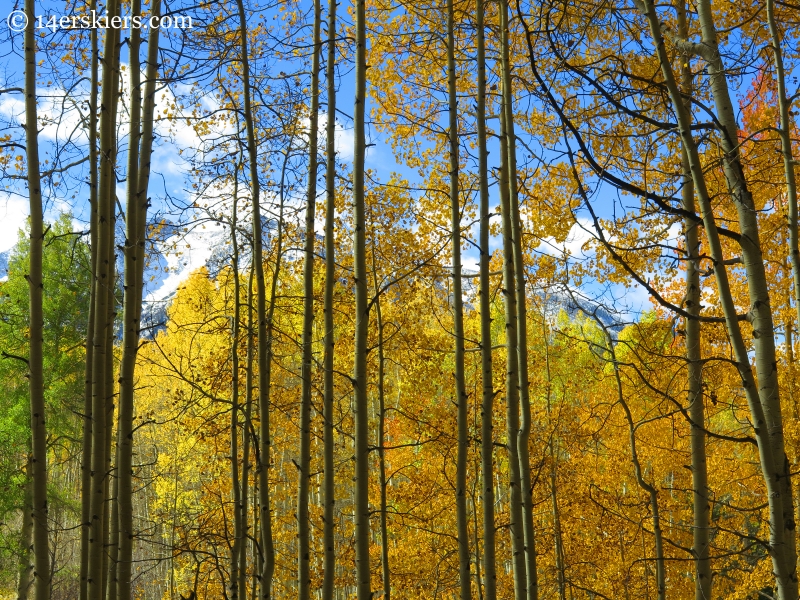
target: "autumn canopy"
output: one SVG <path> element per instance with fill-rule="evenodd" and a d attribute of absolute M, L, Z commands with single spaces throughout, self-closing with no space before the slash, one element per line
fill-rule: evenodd
<path fill-rule="evenodd" d="M 351 0 L 18 0 L 0 31 L 0 306 L 0 600 L 356 600 L 799 599 L 797 522 L 800 517 L 800 388 L 796 359 L 800 314 L 797 168 L 800 163 L 800 6 L 793 0 L 577 0 Z"/>

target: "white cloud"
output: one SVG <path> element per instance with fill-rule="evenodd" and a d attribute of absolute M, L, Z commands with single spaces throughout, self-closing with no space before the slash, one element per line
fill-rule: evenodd
<path fill-rule="evenodd" d="M 587 218 L 578 218 L 576 223 L 572 226 L 569 233 L 563 242 L 557 242 L 554 238 L 550 237 L 542 238 L 542 251 L 553 256 L 562 256 L 565 254 L 570 257 L 579 259 L 591 257 L 595 253 L 591 248 L 590 242 L 595 240 L 593 225 L 592 221 Z"/>
<path fill-rule="evenodd" d="M 5 200 L 0 200 L 0 252 L 7 251 L 17 243 L 19 230 L 24 228 L 26 220 L 29 214 L 29 205 L 26 199 L 12 196 L 7 196 Z"/>
<path fill-rule="evenodd" d="M 336 154 L 338 159 L 347 162 L 352 162 L 354 155 L 354 134 L 352 129 L 345 129 L 342 123 L 337 120 L 335 123 L 334 134 L 334 145 Z M 328 120 L 328 113 L 319 111 L 317 124 L 318 128 L 318 142 L 319 152 L 324 154 L 326 146 L 326 131 Z M 302 119 L 304 130 L 307 131 L 310 125 L 310 119 L 306 117 Z M 367 148 L 368 153 L 372 148 Z"/>

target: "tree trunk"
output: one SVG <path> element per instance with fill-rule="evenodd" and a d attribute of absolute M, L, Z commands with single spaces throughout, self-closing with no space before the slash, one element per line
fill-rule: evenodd
<path fill-rule="evenodd" d="M 502 117 L 500 193 L 503 239 L 503 287 L 507 359 L 506 364 L 506 423 L 508 458 L 509 496 L 509 514 L 515 596 L 517 600 L 527 599 L 527 586 L 524 526 L 522 512 L 522 498 L 518 444 L 519 429 L 518 320 L 514 262 L 513 235 L 510 210 L 510 186 L 509 143 L 507 126 L 509 119 L 504 108 L 500 108 Z M 503 94 L 508 93 L 504 87 Z"/>
<path fill-rule="evenodd" d="M 695 565 L 695 600 L 705 600 L 711 598 L 713 580 L 709 552 L 709 542 L 710 512 L 705 437 L 705 415 L 702 390 L 701 322 L 696 319 L 687 319 L 685 325 L 686 352 L 688 375 L 688 401 L 691 430 L 691 449 L 693 492 L 693 549 Z M 700 245 L 698 225 L 687 217 L 684 221 L 686 253 L 686 285 L 685 308 L 690 315 L 699 316 L 701 308 L 701 288 L 699 268 Z M 695 215 L 694 187 L 686 148 L 682 147 L 682 167 L 683 173 L 682 202 L 684 210 Z M 683 53 L 681 60 L 681 85 L 684 96 L 683 106 L 687 116 L 691 117 L 691 95 L 693 84 L 689 53 Z M 681 37 L 688 36 L 688 24 L 684 0 L 679 0 L 677 4 L 678 32 Z"/>
<path fill-rule="evenodd" d="M 88 596 L 89 600 L 104 600 L 104 558 L 107 458 L 107 428 L 108 398 L 112 396 L 107 374 L 113 329 L 114 244 L 115 198 L 115 184 L 114 161 L 116 156 L 115 139 L 115 80 L 118 76 L 117 31 L 111 28 L 106 30 L 103 64 L 100 137 L 100 181 L 97 206 L 97 257 L 95 279 L 95 315 L 92 375 L 92 473 L 90 509 L 91 523 L 89 558 Z M 111 19 L 119 14 L 119 1 L 113 0 L 108 4 L 108 14 Z"/>
<path fill-rule="evenodd" d="M 791 103 L 787 96 L 784 64 L 781 43 L 782 35 L 778 28 L 778 24 L 775 15 L 775 0 L 766 0 L 767 18 L 770 33 L 777 91 L 778 111 L 780 119 L 779 131 L 786 183 L 786 199 L 788 207 L 789 240 L 794 286 L 794 297 L 798 323 L 800 326 L 800 250 L 798 244 L 798 214 L 796 178 L 791 136 L 793 124 L 790 111 Z"/>
<path fill-rule="evenodd" d="M 369 543 L 370 539 L 370 516 L 368 487 L 369 467 L 369 418 L 367 389 L 368 381 L 367 365 L 369 312 L 367 293 L 367 275 L 365 251 L 365 164 L 366 45 L 365 0 L 356 0 L 355 15 L 355 34 L 356 38 L 355 61 L 356 78 L 354 112 L 353 207 L 353 239 L 355 306 L 356 313 L 353 376 L 355 420 L 355 503 L 355 552 L 357 583 L 357 600 L 371 600 Z"/>
<path fill-rule="evenodd" d="M 558 454 L 556 446 L 556 436 L 554 431 L 550 438 L 549 449 L 552 463 L 550 471 L 550 487 L 553 516 L 554 542 L 555 561 L 558 580 L 558 590 L 560 600 L 566 600 L 566 577 L 565 554 L 558 502 L 557 473 L 557 464 Z M 542 335 L 544 343 L 545 357 L 546 387 L 546 406 L 548 418 L 552 415 L 552 375 L 550 359 L 550 335 L 547 324 L 547 312 L 548 299 L 545 294 L 542 315 Z"/>
<path fill-rule="evenodd" d="M 387 489 L 385 450 L 385 416 L 386 412 L 385 401 L 385 365 L 384 324 L 382 314 L 379 282 L 377 275 L 375 239 L 373 235 L 372 260 L 372 270 L 375 294 L 374 304 L 376 312 L 378 339 L 378 383 L 377 387 L 378 395 L 378 438 L 377 447 L 379 455 L 380 517 L 381 553 L 381 569 L 383 596 L 383 600 L 391 600 L 391 575 L 388 552 Z"/>
<path fill-rule="evenodd" d="M 477 85 L 476 123 L 478 136 L 479 204 L 480 225 L 479 242 L 480 257 L 479 266 L 479 308 L 480 312 L 482 391 L 481 418 L 481 469 L 483 485 L 483 532 L 484 600 L 496 600 L 495 518 L 494 508 L 493 417 L 495 391 L 493 387 L 490 280 L 489 269 L 490 252 L 489 239 L 490 216 L 488 178 L 488 158 L 486 124 L 486 76 L 484 6 L 483 0 L 476 0 Z"/>
<path fill-rule="evenodd" d="M 34 587 L 36 600 L 49 600 L 51 584 L 47 495 L 47 439 L 45 413 L 43 359 L 43 337 L 44 333 L 42 256 L 44 232 L 38 138 L 38 125 L 36 83 L 36 46 L 38 35 L 35 29 L 35 0 L 25 0 L 25 13 L 28 18 L 24 33 L 26 149 L 30 220 L 30 242 L 29 265 L 27 277 L 29 287 L 28 378 L 29 382 L 32 453 L 28 475 L 33 483 L 32 504 L 30 508 L 33 520 Z"/>
<path fill-rule="evenodd" d="M 470 554 L 468 533 L 467 492 L 468 424 L 468 399 L 465 383 L 463 305 L 461 272 L 461 211 L 459 191 L 459 145 L 458 112 L 456 83 L 455 42 L 455 20 L 453 0 L 447 0 L 447 44 L 450 180 L 451 236 L 452 259 L 454 343 L 455 347 L 455 370 L 454 374 L 457 411 L 456 513 L 459 566 L 460 597 L 464 600 L 471 600 Z"/>
<path fill-rule="evenodd" d="M 252 205 L 253 261 L 255 265 L 258 355 L 260 424 L 259 472 L 262 543 L 264 562 L 261 578 L 261 596 L 263 600 L 270 600 L 275 561 L 275 556 L 270 505 L 269 474 L 271 445 L 269 395 L 270 382 L 271 340 L 267 330 L 272 328 L 271 315 L 274 309 L 274 297 L 281 255 L 280 240 L 272 286 L 273 293 L 269 320 L 266 313 L 266 294 L 263 264 L 263 246 L 257 154 L 251 98 L 247 21 L 243 0 L 237 0 L 240 23 L 240 36 L 243 91 Z M 282 225 L 279 221 L 279 240 Z M 281 214 L 283 206 L 281 198 Z"/>
<path fill-rule="evenodd" d="M 310 600 L 309 497 L 311 438 L 312 366 L 313 358 L 314 288 L 314 265 L 316 200 L 317 188 L 318 150 L 319 89 L 321 9 L 320 0 L 314 0 L 314 5 L 310 121 L 308 148 L 309 164 L 305 228 L 303 280 L 304 293 L 302 343 L 302 381 L 300 415 L 300 448 L 297 508 L 298 530 L 298 600 Z"/>
<path fill-rule="evenodd" d="M 26 477 L 22 515 L 22 525 L 20 533 L 17 590 L 17 600 L 28 600 L 31 586 L 33 582 L 33 566 L 31 562 L 31 549 L 33 538 L 34 523 L 33 518 L 33 481 L 30 475 L 32 458 L 29 454 L 25 471 Z"/>
<path fill-rule="evenodd" d="M 773 562 L 776 585 L 780 600 L 795 600 L 797 595 L 795 527 L 790 475 L 784 448 L 783 428 L 777 377 L 774 329 L 756 215 L 752 197 L 747 187 L 738 152 L 738 131 L 728 89 L 724 68 L 718 47 L 710 6 L 707 0 L 700 0 L 697 9 L 704 42 L 691 48 L 701 48 L 706 62 L 718 119 L 722 127 L 721 140 L 725 154 L 723 164 L 727 183 L 737 209 L 741 234 L 740 242 L 751 304 L 749 316 L 753 327 L 756 375 L 752 370 L 732 296 L 710 199 L 697 146 L 691 134 L 689 116 L 683 107 L 682 98 L 666 50 L 659 20 L 652 0 L 637 0 L 637 5 L 648 20 L 666 85 L 679 121 L 679 132 L 687 154 L 698 203 L 703 219 L 717 283 L 718 293 L 725 317 L 729 338 L 747 399 L 757 440 L 762 471 L 767 490 L 770 516 L 770 552 Z"/>
<path fill-rule="evenodd" d="M 636 428 L 631 411 L 624 396 L 622 382 L 614 345 L 614 341 L 609 331 L 596 315 L 592 315 L 605 334 L 607 346 L 613 364 L 617 393 L 617 401 L 623 409 L 628 426 L 631 457 L 637 482 L 641 489 L 647 493 L 650 501 L 651 515 L 655 545 L 655 553 L 657 596 L 658 600 L 666 600 L 666 583 L 665 562 L 663 548 L 663 539 L 660 524 L 660 515 L 656 488 L 644 479 L 636 445 Z"/>
<path fill-rule="evenodd" d="M 82 428 L 81 483 L 81 530 L 80 553 L 80 600 L 88 600 L 89 553 L 89 537 L 91 529 L 91 497 L 92 419 L 93 377 L 92 372 L 94 345 L 94 332 L 96 309 L 96 286 L 92 283 L 90 292 L 89 311 L 87 323 L 85 366 L 84 398 Z M 97 127 L 98 121 L 97 91 L 99 86 L 98 75 L 98 31 L 95 27 L 90 33 L 91 53 L 91 76 L 89 110 L 89 173 L 90 177 L 89 196 L 91 215 L 90 233 L 91 263 L 91 281 L 95 282 L 97 273 L 97 236 L 99 228 L 96 219 L 98 212 Z M 90 11 L 96 11 L 96 0 L 92 0 Z"/>
<path fill-rule="evenodd" d="M 335 77 L 336 39 L 337 20 L 336 15 L 337 0 L 330 0 L 328 16 L 327 91 L 326 162 L 325 279 L 324 302 L 324 350 L 323 417 L 324 421 L 323 442 L 324 499 L 323 520 L 323 577 L 322 600 L 333 600 L 335 571 L 334 521 L 335 497 L 334 425 L 334 380 L 333 376 L 334 340 L 333 300 L 335 281 L 335 256 L 334 233 L 336 161 L 335 154 L 336 85 Z"/>
<path fill-rule="evenodd" d="M 253 356 L 254 350 L 253 339 L 252 314 L 254 266 L 251 262 L 248 280 L 247 297 L 247 343 L 245 387 L 245 401 L 243 431 L 243 444 L 241 515 L 243 536 L 244 542 L 240 550 L 239 581 L 238 587 L 240 598 L 247 599 L 247 548 L 250 535 L 249 518 L 249 509 L 250 453 L 250 440 L 253 433 L 252 420 L 253 364 Z M 253 537 L 257 536 L 257 522 L 254 522 Z M 255 585 L 253 585 L 253 593 L 255 593 Z"/>
<path fill-rule="evenodd" d="M 122 351 L 119 382 L 119 405 L 116 473 L 118 480 L 119 548 L 117 574 L 118 600 L 132 600 L 131 587 L 134 531 L 133 526 L 133 473 L 132 468 L 135 370 L 140 340 L 143 287 L 150 167 L 152 153 L 158 54 L 160 28 L 150 29 L 147 50 L 144 97 L 141 92 L 139 55 L 140 41 L 138 28 L 132 28 L 129 48 L 131 104 L 130 111 L 130 141 L 128 151 L 128 180 L 126 206 L 126 242 L 124 248 L 124 271 L 125 285 Z M 160 16 L 160 0 L 152 0 L 151 15 Z M 141 0 L 133 0 L 132 15 L 141 14 Z"/>
<path fill-rule="evenodd" d="M 238 353 L 240 333 L 240 306 L 239 251 L 237 233 L 238 187 L 239 164 L 237 163 L 234 176 L 234 185 L 230 225 L 232 249 L 231 267 L 234 290 L 231 341 L 231 411 L 230 434 L 231 468 L 231 498 L 233 506 L 234 526 L 234 536 L 230 558 L 230 576 L 229 583 L 231 600 L 238 600 L 244 592 L 240 585 L 241 579 L 239 571 L 241 554 L 244 552 L 243 548 L 244 536 L 242 506 L 242 488 L 247 486 L 246 478 L 241 484 L 239 474 L 239 450 L 238 446 L 239 426 L 239 358 Z M 245 439 L 248 434 L 245 423 L 243 430 Z"/>
<path fill-rule="evenodd" d="M 527 311 L 525 273 L 522 248 L 523 242 L 519 206 L 517 179 L 516 146 L 511 79 L 511 68 L 509 44 L 508 0 L 503 0 L 500 7 L 501 27 L 503 98 L 508 167 L 507 172 L 510 209 L 510 231 L 507 236 L 512 246 L 516 294 L 516 315 L 519 400 L 521 419 L 516 443 L 519 463 L 522 528 L 524 537 L 524 558 L 526 573 L 526 599 L 538 600 L 538 580 L 532 502 L 532 486 L 530 472 L 529 441 L 531 426 L 527 339 Z"/>

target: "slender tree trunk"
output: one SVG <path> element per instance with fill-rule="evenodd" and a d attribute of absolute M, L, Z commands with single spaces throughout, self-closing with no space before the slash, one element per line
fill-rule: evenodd
<path fill-rule="evenodd" d="M 798 243 L 798 211 L 796 178 L 791 136 L 793 123 L 791 117 L 791 103 L 787 96 L 784 64 L 781 43 L 782 35 L 778 28 L 778 24 L 775 14 L 775 0 L 766 0 L 767 18 L 770 34 L 777 90 L 778 110 L 780 121 L 779 130 L 786 182 L 786 199 L 788 208 L 789 241 L 794 287 L 794 298 L 798 322 L 800 326 L 800 249 Z"/>
<path fill-rule="evenodd" d="M 327 72 L 326 180 L 325 261 L 324 318 L 324 348 L 323 417 L 324 421 L 323 442 L 324 499 L 323 520 L 323 577 L 322 600 L 333 600 L 335 571 L 334 519 L 335 513 L 334 412 L 334 380 L 333 376 L 334 338 L 333 299 L 335 280 L 335 245 L 334 235 L 336 163 L 335 150 L 336 94 L 335 68 L 337 19 L 336 14 L 337 0 L 330 0 L 328 9 Z"/>
<path fill-rule="evenodd" d="M 367 294 L 367 277 L 365 243 L 366 224 L 365 217 L 365 159 L 366 45 L 365 0 L 355 0 L 355 32 L 356 36 L 355 65 L 356 77 L 354 115 L 353 204 L 353 240 L 355 307 L 356 312 L 353 379 L 355 419 L 355 504 L 355 552 L 357 583 L 357 600 L 371 600 L 369 543 L 370 539 L 369 478 L 369 413 L 368 408 L 367 337 L 369 321 L 369 308 Z"/>
<path fill-rule="evenodd" d="M 241 516 L 244 543 L 240 550 L 239 581 L 239 594 L 242 599 L 247 598 L 247 548 L 249 537 L 249 506 L 250 456 L 250 443 L 252 431 L 253 354 L 254 350 L 253 339 L 252 314 L 254 266 L 251 262 L 248 280 L 247 297 L 247 344 L 245 390 L 245 401 L 243 431 L 243 446 Z M 257 534 L 257 528 L 254 522 L 253 532 L 254 538 Z M 255 584 L 252 590 L 255 594 Z"/>
<path fill-rule="evenodd" d="M 235 171 L 230 225 L 232 249 L 231 269 L 234 289 L 233 294 L 233 308 L 231 340 L 231 406 L 230 440 L 231 460 L 231 499 L 233 504 L 234 526 L 234 536 L 230 558 L 230 600 L 238 600 L 246 591 L 241 587 L 240 558 L 244 550 L 244 537 L 242 505 L 242 487 L 246 487 L 247 483 L 246 479 L 240 484 L 239 469 L 239 449 L 238 445 L 239 427 L 239 358 L 238 354 L 240 333 L 240 308 L 239 249 L 237 234 L 238 188 L 239 165 L 237 164 Z M 246 421 L 243 429 L 245 440 L 249 434 Z"/>
<path fill-rule="evenodd" d="M 738 129 L 728 87 L 725 69 L 717 43 L 717 36 L 709 0 L 702 0 L 696 5 L 701 28 L 703 45 L 711 50 L 707 65 L 717 116 L 723 127 L 722 146 L 725 153 L 723 165 L 728 186 L 732 193 L 742 235 L 741 240 L 742 257 L 746 272 L 754 336 L 757 387 L 767 426 L 773 454 L 772 473 L 765 473 L 765 477 L 775 477 L 778 485 L 780 510 L 777 521 L 772 522 L 772 529 L 780 528 L 782 539 L 775 551 L 784 566 L 777 573 L 779 598 L 793 600 L 798 597 L 797 560 L 793 498 L 789 462 L 785 454 L 780 393 L 776 365 L 775 331 L 761 245 L 757 216 L 752 196 L 748 188 L 739 153 Z M 782 134 L 788 136 L 788 107 L 784 104 L 787 120 L 782 119 Z"/>
<path fill-rule="evenodd" d="M 17 590 L 17 600 L 29 600 L 29 594 L 33 581 L 33 571 L 34 567 L 31 563 L 31 549 L 33 541 L 33 535 L 34 523 L 31 508 L 33 504 L 33 481 L 30 476 L 32 456 L 29 454 L 25 470 L 26 479 L 24 493 L 22 523 L 19 542 L 19 552 Z"/>
<path fill-rule="evenodd" d="M 532 505 L 532 486 L 530 472 L 529 441 L 531 426 L 530 395 L 529 390 L 527 336 L 527 311 L 525 273 L 522 249 L 523 245 L 517 182 L 516 141 L 512 95 L 509 39 L 508 0 L 502 0 L 500 5 L 502 60 L 503 98 L 508 167 L 507 172 L 510 209 L 510 225 L 509 240 L 512 245 L 516 295 L 516 314 L 519 399 L 521 420 L 516 442 L 519 463 L 522 528 L 524 537 L 524 558 L 526 573 L 526 599 L 538 600 L 538 579 Z"/>
<path fill-rule="evenodd" d="M 555 430 L 548 445 L 552 462 L 550 472 L 550 487 L 553 518 L 555 562 L 558 578 L 558 590 L 560 600 L 566 600 L 566 577 L 565 554 L 558 501 L 557 474 L 557 462 L 558 454 L 555 441 L 556 437 Z M 548 329 L 546 312 L 549 298 L 545 295 L 542 316 L 542 336 L 544 341 L 546 382 L 546 406 L 548 417 L 552 415 L 552 375 L 550 357 L 550 334 Z"/>
<path fill-rule="evenodd" d="M 126 206 L 126 239 L 124 249 L 124 276 L 125 284 L 122 351 L 119 381 L 119 408 L 117 440 L 117 501 L 119 520 L 119 545 L 117 575 L 118 600 L 132 600 L 131 587 L 134 531 L 133 524 L 133 431 L 134 395 L 136 360 L 140 341 L 144 267 L 150 169 L 154 133 L 153 126 L 160 28 L 149 29 L 145 76 L 144 99 L 141 90 L 139 53 L 140 43 L 139 30 L 132 27 L 129 51 L 129 65 L 131 98 L 130 115 L 130 141 L 128 151 L 128 180 Z M 151 15 L 160 16 L 160 0 L 153 0 L 150 9 Z M 141 0 L 133 0 L 132 15 L 141 14 Z"/>
<path fill-rule="evenodd" d="M 278 224 L 279 239 L 275 273 L 272 281 L 273 296 L 268 320 L 266 312 L 266 294 L 263 264 L 263 250 L 260 196 L 260 185 L 258 177 L 258 154 L 256 144 L 251 99 L 247 20 L 243 0 L 237 0 L 240 23 L 240 36 L 243 92 L 252 203 L 253 235 L 253 261 L 255 265 L 258 352 L 260 426 L 259 472 L 262 543 L 264 562 L 261 578 L 261 596 L 263 600 L 270 600 L 275 561 L 270 502 L 269 476 L 271 445 L 269 400 L 271 352 L 271 337 L 267 334 L 272 328 L 271 316 L 274 309 L 274 298 L 281 255 L 280 243 L 282 222 Z M 281 198 L 281 213 L 284 204 Z"/>
<path fill-rule="evenodd" d="M 28 378 L 30 398 L 30 413 L 32 453 L 28 475 L 33 483 L 32 504 L 24 509 L 31 512 L 33 523 L 34 587 L 36 600 L 49 600 L 51 583 L 47 494 L 47 439 L 45 413 L 43 360 L 43 338 L 44 332 L 42 259 L 44 231 L 38 139 L 38 126 L 36 80 L 36 43 L 38 36 L 35 29 L 35 0 L 25 0 L 25 12 L 28 18 L 24 33 L 26 149 L 30 220 L 30 242 L 29 265 L 27 277 L 29 288 L 29 332 Z"/>
<path fill-rule="evenodd" d="M 106 30 L 105 48 L 103 54 L 103 78 L 101 107 L 100 144 L 100 181 L 97 206 L 97 257 L 95 278 L 96 296 L 92 382 L 92 467 L 91 524 L 89 558 L 88 599 L 93 600 L 104 600 L 104 558 L 107 458 L 107 403 L 113 392 L 109 387 L 108 369 L 113 331 L 114 239 L 115 204 L 114 200 L 115 182 L 114 170 L 115 150 L 115 79 L 118 75 L 117 51 L 117 31 L 112 28 Z M 110 0 L 107 13 L 111 19 L 119 14 L 118 0 Z"/>
<path fill-rule="evenodd" d="M 693 496 L 693 549 L 695 564 L 695 600 L 706 600 L 712 597 L 712 575 L 709 551 L 710 510 L 705 439 L 705 416 L 702 389 L 701 323 L 696 319 L 687 319 L 685 325 L 686 352 L 688 375 L 688 402 L 691 425 L 691 445 Z M 686 253 L 686 294 L 684 303 L 688 314 L 696 316 L 700 315 L 701 289 L 699 269 L 700 243 L 698 225 L 688 218 L 684 220 Z M 682 167 L 683 173 L 682 202 L 684 210 L 692 214 L 696 212 L 694 197 L 694 186 L 686 148 L 682 146 Z M 690 65 L 691 56 L 684 52 L 681 59 L 681 85 L 683 93 L 683 108 L 687 117 L 691 120 L 691 96 L 693 85 L 693 77 Z M 679 0 L 677 4 L 678 32 L 681 37 L 688 37 L 688 26 L 685 0 Z"/>
<path fill-rule="evenodd" d="M 486 94 L 485 17 L 484 0 L 476 0 L 477 76 L 476 124 L 478 137 L 479 201 L 480 226 L 479 241 L 480 256 L 479 267 L 479 306 L 480 312 L 482 391 L 481 418 L 481 468 L 483 487 L 482 501 L 483 513 L 483 536 L 484 600 L 496 600 L 495 516 L 494 511 L 495 498 L 494 493 L 493 426 L 494 398 L 492 356 L 490 279 L 489 270 L 490 251 L 489 240 L 490 215 L 488 177 L 488 158 L 486 124 Z"/>
<path fill-rule="evenodd" d="M 121 81 L 120 74 L 120 35 L 117 30 L 113 60 L 116 70 L 112 79 L 112 100 L 110 113 L 107 118 L 113 125 L 112 142 L 106 157 L 112 169 L 108 183 L 108 195 L 111 203 L 110 252 L 108 259 L 111 266 L 108 286 L 107 323 L 105 342 L 106 349 L 104 354 L 105 400 L 104 456 L 105 460 L 103 490 L 104 503 L 102 533 L 102 575 L 102 592 L 107 600 L 116 600 L 116 566 L 118 551 L 119 528 L 117 494 L 117 475 L 114 469 L 114 425 L 116 392 L 114 382 L 114 358 L 115 322 L 117 314 L 117 303 L 116 290 L 118 274 L 116 268 L 117 260 L 115 239 L 117 198 L 116 191 L 116 167 L 119 146 L 116 131 L 119 98 Z M 110 588 L 108 582 L 113 582 Z"/>
<path fill-rule="evenodd" d="M 770 548 L 779 600 L 796 600 L 797 591 L 794 507 L 788 463 L 784 449 L 782 418 L 776 368 L 775 334 L 756 214 L 752 197 L 747 187 L 738 151 L 738 131 L 708 0 L 700 0 L 697 6 L 703 42 L 690 48 L 701 52 L 706 64 L 718 119 L 722 127 L 721 142 L 725 154 L 723 163 L 726 179 L 736 207 L 741 234 L 740 242 L 751 304 L 749 315 L 754 333 L 756 375 L 752 370 L 748 353 L 738 321 L 708 191 L 698 150 L 691 133 L 689 116 L 683 108 L 681 94 L 667 54 L 657 13 L 652 0 L 637 0 L 637 5 L 648 20 L 666 85 L 679 121 L 679 132 L 688 157 L 697 200 L 704 222 L 710 255 L 715 264 L 714 271 L 729 338 L 747 399 L 758 444 L 762 473 L 767 487 L 770 518 Z"/>
<path fill-rule="evenodd" d="M 507 125 L 509 119 L 504 108 L 500 108 L 502 116 L 500 193 L 503 239 L 503 286 L 507 358 L 506 381 L 506 417 L 508 457 L 510 534 L 512 546 L 512 563 L 514 580 L 515 598 L 521 600 L 527 597 L 527 580 L 526 573 L 524 528 L 522 513 L 522 494 L 520 482 L 520 467 L 518 447 L 517 443 L 519 434 L 519 377 L 517 303 L 515 279 L 513 237 L 510 209 L 509 164 L 508 136 Z"/>
<path fill-rule="evenodd" d="M 310 120 L 308 150 L 309 164 L 305 228 L 303 286 L 304 292 L 302 343 L 302 381 L 300 415 L 300 452 L 297 508 L 298 530 L 298 600 L 310 600 L 310 590 L 309 493 L 311 441 L 311 416 L 314 302 L 314 265 L 316 200 L 317 188 L 319 96 L 319 81 L 321 41 L 321 0 L 314 0 L 314 9 Z"/>
<path fill-rule="evenodd" d="M 631 412 L 624 395 L 619 366 L 616 355 L 613 338 L 603 323 L 595 315 L 595 320 L 605 333 L 607 348 L 613 364 L 617 393 L 617 402 L 623 409 L 629 430 L 629 440 L 631 452 L 631 457 L 637 482 L 641 489 L 647 493 L 650 501 L 651 515 L 655 545 L 655 553 L 657 596 L 658 600 L 666 600 L 666 576 L 662 534 L 660 526 L 660 515 L 657 492 L 654 486 L 644 480 L 636 444 L 636 426 Z"/>
<path fill-rule="evenodd" d="M 455 370 L 454 374 L 457 411 L 456 511 L 459 564 L 460 595 L 463 600 L 471 600 L 470 554 L 468 533 L 467 494 L 468 422 L 468 399 L 465 383 L 463 306 L 461 272 L 461 211 L 459 191 L 459 140 L 455 50 L 455 15 L 453 0 L 447 0 L 447 49 L 449 128 L 451 229 L 454 334 L 455 356 Z"/>
<path fill-rule="evenodd" d="M 107 493 L 108 503 L 106 509 L 106 531 L 107 542 L 104 544 L 106 548 L 104 565 L 105 579 L 104 587 L 106 591 L 106 600 L 117 600 L 117 575 L 119 540 L 120 536 L 119 529 L 119 476 L 110 468 L 110 475 L 107 480 Z M 108 456 L 111 457 L 111 441 L 113 428 L 109 425 L 107 429 L 109 436 L 109 443 Z M 113 412 L 109 412 L 107 416 L 107 423 L 111 424 L 113 420 Z"/>
<path fill-rule="evenodd" d="M 94 332 L 96 309 L 96 286 L 92 283 L 90 293 L 89 312 L 87 324 L 82 440 L 82 454 L 80 572 L 80 600 L 88 600 L 89 551 L 89 537 L 91 530 L 91 498 L 92 418 L 93 377 L 92 372 L 94 345 Z M 91 281 L 95 282 L 97 275 L 97 236 L 99 227 L 96 218 L 98 214 L 98 170 L 97 135 L 98 113 L 97 98 L 99 65 L 98 64 L 98 31 L 95 27 L 90 33 L 91 53 L 91 89 L 89 105 L 89 172 L 90 178 L 89 195 L 91 214 L 90 235 L 91 259 Z M 92 0 L 90 11 L 96 11 L 96 0 Z"/>
<path fill-rule="evenodd" d="M 254 446 L 257 457 L 259 452 L 257 440 L 251 417 L 252 413 L 253 384 L 254 344 L 253 311 L 255 267 L 251 257 L 251 263 L 248 281 L 247 304 L 247 347 L 245 388 L 246 402 L 246 416 L 245 425 L 247 429 L 244 445 L 246 449 L 246 455 L 249 456 L 249 447 L 250 435 L 256 442 Z M 254 483 L 253 498 L 254 509 L 253 520 L 253 553 L 261 556 L 260 543 L 256 541 L 261 539 L 260 532 L 258 510 L 258 484 L 256 479 Z M 254 559 L 253 563 L 252 594 L 252 599 L 255 600 L 257 592 L 257 584 L 262 570 Z M 246 567 L 239 572 L 242 582 L 246 573 Z M 247 493 L 243 497 L 243 508 L 246 512 Z M 247 465 L 245 482 L 248 480 L 250 467 Z M 257 458 L 257 470 L 261 460 Z M 246 566 L 246 556 L 242 562 Z M 242 591 L 242 598 L 246 597 Z M 244 591 L 244 586 L 239 587 Z"/>
<path fill-rule="evenodd" d="M 566 583 L 565 556 L 564 551 L 557 491 L 557 450 L 553 442 L 550 446 L 550 451 L 552 463 L 549 476 L 550 482 L 551 501 L 553 516 L 553 524 L 555 560 L 557 574 L 558 594 L 560 600 L 566 600 Z"/>
<path fill-rule="evenodd" d="M 479 456 L 476 452 L 473 456 L 473 468 L 476 476 L 473 480 L 471 492 L 471 498 L 472 508 L 471 515 L 473 523 L 473 540 L 475 568 L 475 581 L 477 590 L 478 600 L 483 600 L 483 582 L 481 568 L 481 564 L 482 558 L 479 539 L 480 527 L 478 520 L 478 509 L 477 492 L 481 485 L 479 476 L 480 470 L 480 461 Z M 473 428 L 477 431 L 479 427 L 476 418 L 473 421 Z M 473 415 L 477 418 L 477 410 Z"/>
<path fill-rule="evenodd" d="M 385 400 L 385 357 L 384 334 L 384 323 L 382 315 L 380 292 L 375 255 L 375 238 L 373 235 L 372 260 L 372 271 L 375 294 L 374 304 L 376 312 L 378 339 L 378 383 L 377 387 L 378 395 L 378 441 L 377 445 L 379 457 L 380 515 L 381 554 L 381 569 L 383 596 L 384 600 L 391 600 L 391 576 L 388 553 L 387 488 L 385 449 L 386 434 L 385 429 L 385 417 L 386 413 Z"/>
<path fill-rule="evenodd" d="M 116 591 L 115 583 L 109 586 L 109 582 L 115 582 L 117 553 L 118 531 L 117 477 L 114 471 L 112 453 L 114 443 L 113 428 L 115 413 L 114 396 L 114 341 L 113 326 L 115 319 L 115 296 L 112 287 L 109 308 L 108 322 L 112 324 L 111 333 L 106 341 L 107 346 L 105 371 L 107 396 L 105 403 L 106 408 L 105 451 L 106 461 L 104 471 L 105 478 L 103 488 L 105 503 L 103 515 L 103 558 L 102 571 L 103 575 L 102 586 L 105 600 L 109 600 L 109 596 L 114 596 Z M 111 275 L 115 283 L 117 274 L 114 268 Z M 114 260 L 117 255 L 113 254 Z"/>

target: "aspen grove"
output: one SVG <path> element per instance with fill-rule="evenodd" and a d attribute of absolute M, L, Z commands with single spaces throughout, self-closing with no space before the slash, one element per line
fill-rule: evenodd
<path fill-rule="evenodd" d="M 451 600 L 763 600 L 798 600 L 798 522 L 800 511 L 800 246 L 797 179 L 800 162 L 800 5 L 794 0 L 351 0 L 8 0 L 0 34 L 0 600 Z"/>

